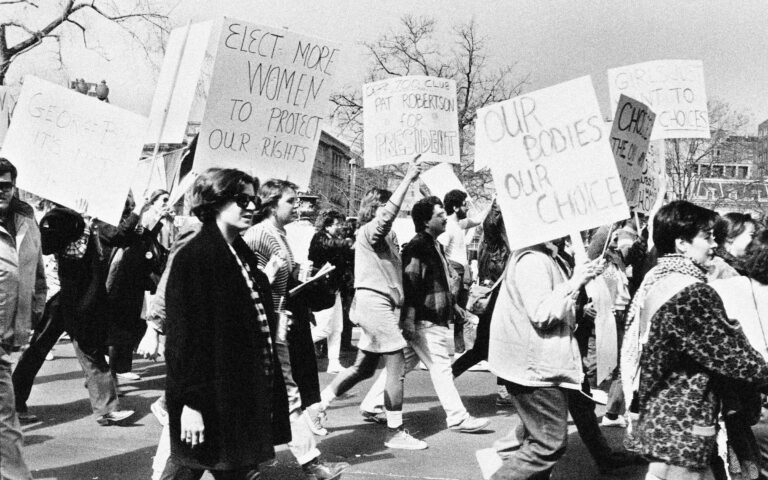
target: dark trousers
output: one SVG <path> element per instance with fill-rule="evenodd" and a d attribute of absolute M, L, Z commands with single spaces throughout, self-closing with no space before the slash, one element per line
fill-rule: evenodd
<path fill-rule="evenodd" d="M 206 471 L 202 469 L 195 469 L 174 463 L 173 459 L 169 459 L 161 476 L 161 480 L 199 480 Z M 210 471 L 215 480 L 256 480 L 261 476 L 256 468 L 248 470 L 222 471 Z"/>
<path fill-rule="evenodd" d="M 475 342 L 472 348 L 466 352 L 453 363 L 452 368 L 454 377 L 458 377 L 467 370 L 481 361 L 487 360 L 488 356 L 490 329 L 491 320 L 498 295 L 499 289 L 497 288 L 492 292 L 485 312 L 479 318 Z"/>
<path fill-rule="evenodd" d="M 361 381 L 372 377 L 376 370 L 380 358 L 384 356 L 387 375 L 384 400 L 386 411 L 402 411 L 405 370 L 405 362 L 403 350 L 390 353 L 378 353 L 359 350 L 355 363 L 350 367 L 338 374 L 327 388 L 337 396 L 342 395 Z"/>
<path fill-rule="evenodd" d="M 548 479 L 555 464 L 564 455 L 567 444 L 568 406 L 568 398 L 565 390 L 557 387 L 527 387 L 507 382 L 506 387 L 522 423 L 522 435 L 520 448 L 516 450 L 503 463 L 501 467 L 490 479 L 495 480 L 538 480 Z"/>
<path fill-rule="evenodd" d="M 27 402 L 36 376 L 44 361 L 46 356 L 56 343 L 65 330 L 63 318 L 60 313 L 58 295 L 54 295 L 46 304 L 44 315 L 36 329 L 29 347 L 21 356 L 13 373 L 12 378 L 16 400 L 16 411 L 25 411 Z M 100 416 L 118 409 L 118 400 L 116 386 L 108 365 L 104 358 L 107 348 L 100 346 L 94 346 L 83 344 L 73 337 L 73 344 L 77 358 L 86 377 L 91 405 L 95 415 Z"/>

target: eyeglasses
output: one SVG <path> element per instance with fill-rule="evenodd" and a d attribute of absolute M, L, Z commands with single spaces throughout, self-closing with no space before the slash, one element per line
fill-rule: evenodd
<path fill-rule="evenodd" d="M 15 185 L 14 182 L 0 182 L 0 189 L 4 192 L 8 192 L 12 191 Z"/>
<path fill-rule="evenodd" d="M 234 195 L 233 199 L 236 204 L 242 209 L 248 209 L 248 204 L 253 203 L 257 209 L 261 206 L 261 201 L 259 197 L 254 195 L 250 195 L 243 193 L 238 194 Z"/>

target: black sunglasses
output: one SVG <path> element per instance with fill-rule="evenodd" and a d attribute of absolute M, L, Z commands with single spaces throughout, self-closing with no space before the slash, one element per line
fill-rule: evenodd
<path fill-rule="evenodd" d="M 243 193 L 238 194 L 234 195 L 233 199 L 236 204 L 242 209 L 248 209 L 248 204 L 253 203 L 257 209 L 261 206 L 261 201 L 259 197 L 255 195 L 250 195 Z"/>
<path fill-rule="evenodd" d="M 11 191 L 14 187 L 15 186 L 14 182 L 11 182 L 3 181 L 1 182 L 0 183 L 0 190 L 7 192 Z"/>

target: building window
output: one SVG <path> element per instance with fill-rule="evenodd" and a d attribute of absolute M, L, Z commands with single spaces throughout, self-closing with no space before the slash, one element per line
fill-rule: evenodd
<path fill-rule="evenodd" d="M 717 178 L 722 178 L 723 176 L 723 170 L 724 170 L 722 165 L 713 165 L 712 168 L 711 172 L 711 176 Z"/>
<path fill-rule="evenodd" d="M 725 178 L 733 178 L 735 177 L 736 167 L 731 165 L 729 166 L 725 166 Z"/>
<path fill-rule="evenodd" d="M 738 169 L 738 178 L 743 179 L 749 178 L 749 167 L 747 166 L 739 166 Z"/>
<path fill-rule="evenodd" d="M 699 172 L 702 177 L 710 177 L 711 175 L 711 167 L 708 165 L 700 165 L 700 172 Z"/>

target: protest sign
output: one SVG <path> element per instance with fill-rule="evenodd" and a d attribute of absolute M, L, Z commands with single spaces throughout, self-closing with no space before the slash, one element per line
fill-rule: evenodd
<path fill-rule="evenodd" d="M 650 142 L 635 197 L 631 202 L 632 208 L 636 211 L 648 215 L 652 210 L 660 195 L 663 199 L 666 187 L 665 177 L 666 173 L 665 148 L 665 140 L 657 140 Z"/>
<path fill-rule="evenodd" d="M 149 120 L 149 127 L 145 143 L 180 143 L 184 141 L 190 113 L 201 75 L 202 66 L 211 36 L 213 21 L 189 25 L 174 29 L 171 33 L 168 41 L 161 71 L 154 94 Z"/>
<path fill-rule="evenodd" d="M 441 201 L 450 190 L 460 190 L 466 193 L 466 190 L 459 179 L 455 174 L 451 165 L 446 163 L 441 163 L 422 173 L 419 177 L 429 189 L 432 195 L 439 197 Z"/>
<path fill-rule="evenodd" d="M 10 124 L 10 120 L 18 97 L 18 90 L 14 88 L 6 86 L 0 86 L 0 146 L 2 144 Z"/>
<path fill-rule="evenodd" d="M 363 85 L 363 108 L 365 165 L 369 168 L 388 164 L 408 162 L 420 153 L 422 161 L 460 163 L 458 121 L 455 80 L 423 76 L 405 76 L 392 78 Z"/>
<path fill-rule="evenodd" d="M 651 140 L 670 138 L 710 138 L 709 121 L 704 83 L 703 63 L 698 60 L 659 60 L 621 67 L 607 70 L 612 110 L 615 112 L 621 93 L 649 106 L 657 116 L 654 128 L 651 135 Z"/>
<path fill-rule="evenodd" d="M 611 130 L 610 142 L 625 195 L 630 207 L 634 206 L 633 201 L 636 197 L 646 158 L 650 135 L 654 124 L 655 114 L 645 105 L 622 94 L 618 103 Z"/>
<path fill-rule="evenodd" d="M 218 47 L 195 159 L 194 169 L 199 172 L 210 167 L 233 167 L 248 172 L 256 170 L 260 179 L 276 178 L 289 180 L 304 188 L 308 187 L 321 130 L 322 119 L 328 114 L 328 102 L 340 53 L 337 44 L 289 31 L 225 18 L 218 42 Z"/>
<path fill-rule="evenodd" d="M 147 124 L 146 118 L 65 88 L 28 75 L 24 83 L 11 124 L 0 154 L 10 160 L 18 169 L 17 187 L 68 207 L 74 207 L 76 200 L 81 198 L 88 201 L 88 214 L 116 226 L 119 222 L 137 162 L 143 147 Z"/>
<path fill-rule="evenodd" d="M 627 204 L 608 139 L 609 133 L 602 119 L 590 77 L 586 76 L 483 108 L 478 111 L 476 145 L 476 155 L 490 165 L 500 207 L 504 216 L 510 247 L 516 249 L 558 238 L 571 233 L 615 222 L 629 217 Z"/>

